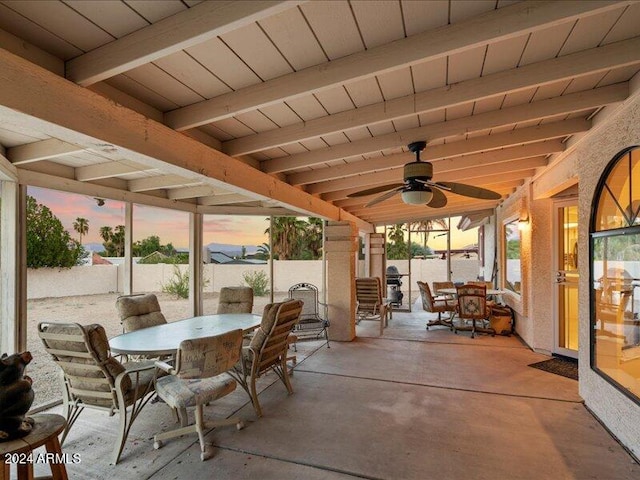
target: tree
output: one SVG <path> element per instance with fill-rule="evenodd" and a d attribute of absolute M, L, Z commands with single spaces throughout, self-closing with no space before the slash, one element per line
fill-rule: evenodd
<path fill-rule="evenodd" d="M 273 233 L 270 227 L 266 229 L 264 233 L 272 235 L 273 251 L 273 257 L 282 260 L 296 259 L 300 249 L 299 239 L 304 234 L 306 222 L 300 220 L 295 217 L 277 217 L 273 219 Z"/>
<path fill-rule="evenodd" d="M 426 220 L 417 222 L 410 223 L 410 231 L 417 231 L 423 233 L 423 246 L 426 251 L 428 240 L 432 230 L 448 230 L 448 222 L 444 219 L 434 219 L 430 220 Z"/>
<path fill-rule="evenodd" d="M 82 245 L 82 237 L 88 233 L 89 229 L 89 221 L 85 218 L 77 217 L 75 222 L 73 223 L 73 227 L 75 231 L 79 234 L 79 244 Z"/>
<path fill-rule="evenodd" d="M 257 251 L 254 258 L 264 260 L 268 260 L 270 256 L 270 251 L 269 244 L 267 243 L 263 243 L 257 247 Z"/>
<path fill-rule="evenodd" d="M 309 217 L 303 238 L 302 239 L 304 244 L 301 249 L 303 256 L 307 257 L 308 256 L 310 260 L 320 259 L 322 257 L 323 235 L 323 220 L 316 217 Z"/>
<path fill-rule="evenodd" d="M 100 228 L 100 237 L 104 240 L 103 245 L 106 252 L 106 256 L 124 256 L 124 225 L 115 226 L 115 231 L 112 227 L 104 226 Z"/>
<path fill-rule="evenodd" d="M 68 231 L 64 229 L 61 222 L 47 206 L 38 203 L 32 196 L 27 196 L 26 221 L 27 268 L 57 267 L 68 268 L 79 264 L 85 251 L 78 242 L 72 239 Z"/>
<path fill-rule="evenodd" d="M 407 259 L 407 245 L 404 238 L 405 228 L 405 224 L 396 224 L 389 230 L 388 237 L 389 241 L 387 244 L 387 258 L 391 260 L 396 259 Z"/>

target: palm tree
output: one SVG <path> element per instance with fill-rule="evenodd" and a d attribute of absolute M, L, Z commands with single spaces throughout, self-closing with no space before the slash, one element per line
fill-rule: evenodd
<path fill-rule="evenodd" d="M 312 259 L 318 259 L 321 257 L 321 253 L 323 242 L 323 220 L 316 217 L 309 217 L 304 237 L 305 244 L 304 248 L 310 250 Z"/>
<path fill-rule="evenodd" d="M 113 231 L 111 227 L 107 226 L 104 226 L 100 228 L 100 237 L 106 242 L 110 241 L 111 238 L 113 234 Z"/>
<path fill-rule="evenodd" d="M 121 257 L 124 256 L 125 232 L 125 226 L 121 225 L 116 226 L 113 234 L 111 237 L 111 241 L 113 242 L 117 256 Z"/>
<path fill-rule="evenodd" d="M 73 222 L 73 227 L 75 231 L 79 233 L 79 244 L 82 245 L 82 237 L 88 233 L 89 229 L 89 221 L 85 218 L 77 217 L 75 222 Z"/>
<path fill-rule="evenodd" d="M 423 233 L 423 246 L 426 250 L 427 243 L 432 230 L 437 229 L 448 230 L 448 222 L 444 219 L 433 219 L 431 220 L 427 220 L 411 223 L 410 226 L 411 231 L 417 231 Z"/>
<path fill-rule="evenodd" d="M 270 227 L 266 229 L 265 233 L 273 235 L 273 254 L 281 260 L 284 260 L 296 258 L 300 245 L 299 241 L 305 230 L 306 222 L 300 220 L 295 217 L 277 217 L 273 219 L 273 233 Z"/>
<path fill-rule="evenodd" d="M 270 251 L 269 244 L 267 243 L 263 243 L 257 247 L 257 251 L 255 257 L 259 259 L 263 259 L 265 260 L 269 259 L 270 255 Z"/>

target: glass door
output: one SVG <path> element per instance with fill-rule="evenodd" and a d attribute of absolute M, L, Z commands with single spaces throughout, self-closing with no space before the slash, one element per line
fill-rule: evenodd
<path fill-rule="evenodd" d="M 554 346 L 554 353 L 576 358 L 578 354 L 578 254 L 577 250 L 578 240 L 578 208 L 576 199 L 555 204 L 556 246 L 556 268 L 555 291 L 556 304 Z"/>

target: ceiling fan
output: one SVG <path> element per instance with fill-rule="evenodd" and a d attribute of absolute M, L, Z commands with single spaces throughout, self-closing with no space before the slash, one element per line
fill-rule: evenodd
<path fill-rule="evenodd" d="M 431 163 L 420 160 L 420 153 L 426 146 L 426 141 L 417 141 L 408 145 L 409 150 L 416 155 L 416 161 L 404 164 L 404 183 L 396 183 L 376 187 L 349 194 L 350 198 L 372 195 L 377 193 L 386 192 L 368 202 L 365 206 L 368 207 L 377 204 L 390 198 L 399 192 L 404 203 L 414 205 L 424 205 L 434 208 L 444 207 L 447 203 L 447 198 L 442 191 L 446 191 L 469 197 L 490 200 L 500 199 L 501 195 L 491 190 L 455 182 L 435 182 L 431 181 L 433 174 L 433 167 Z"/>

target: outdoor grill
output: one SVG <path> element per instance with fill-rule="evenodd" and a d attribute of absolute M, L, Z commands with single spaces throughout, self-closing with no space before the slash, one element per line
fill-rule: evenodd
<path fill-rule="evenodd" d="M 392 265 L 387 267 L 386 272 L 387 298 L 389 298 L 393 306 L 398 306 L 402 305 L 403 294 L 400 288 L 402 285 L 401 275 L 398 270 L 397 267 Z"/>

